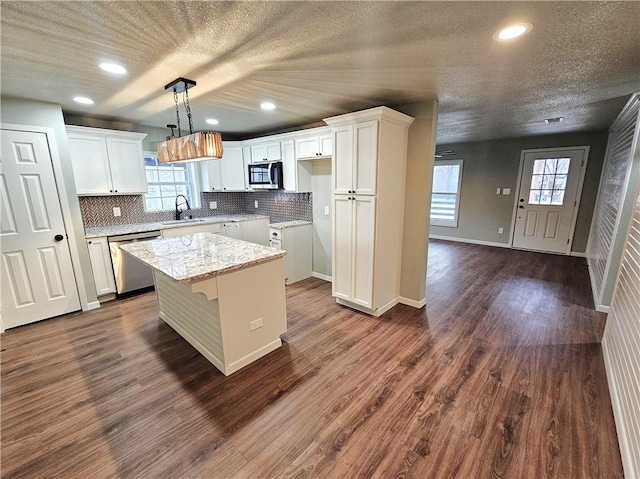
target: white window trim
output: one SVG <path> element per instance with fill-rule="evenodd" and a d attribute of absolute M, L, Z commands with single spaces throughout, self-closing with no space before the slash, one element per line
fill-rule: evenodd
<path fill-rule="evenodd" d="M 438 226 L 456 228 L 458 227 L 458 223 L 461 194 L 461 189 L 464 159 L 449 159 L 447 160 L 435 160 L 434 165 L 434 171 L 436 166 L 459 165 L 460 169 L 458 180 L 457 191 L 455 194 L 456 200 L 454 215 L 454 220 L 452 221 L 432 220 L 430 216 L 430 226 Z M 434 194 L 454 194 L 447 192 L 442 192 L 434 191 L 432 187 L 431 198 L 432 198 Z"/>
<path fill-rule="evenodd" d="M 189 172 L 193 189 L 193 194 L 190 206 L 193 209 L 201 207 L 200 198 L 201 186 L 200 169 L 196 162 L 188 162 L 187 165 Z M 143 194 L 143 201 L 145 212 L 152 213 L 167 211 L 172 211 L 173 209 L 148 210 L 146 203 L 146 194 Z M 149 157 L 158 158 L 158 154 L 157 151 L 144 150 L 143 153 L 143 158 Z"/>

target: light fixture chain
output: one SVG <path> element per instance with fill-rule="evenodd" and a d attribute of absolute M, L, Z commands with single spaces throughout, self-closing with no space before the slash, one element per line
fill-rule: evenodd
<path fill-rule="evenodd" d="M 178 137 L 181 137 L 180 119 L 179 112 L 179 103 L 178 96 L 175 86 L 173 90 L 174 97 L 174 101 L 176 109 L 176 117 L 178 133 Z"/>
<path fill-rule="evenodd" d="M 188 118 L 190 134 L 193 134 L 193 128 L 192 117 L 190 107 L 188 89 L 186 88 L 183 94 L 183 101 L 186 113 Z"/>

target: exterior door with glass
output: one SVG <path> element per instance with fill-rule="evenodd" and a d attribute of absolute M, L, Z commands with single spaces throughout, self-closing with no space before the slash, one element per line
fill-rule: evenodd
<path fill-rule="evenodd" d="M 512 242 L 514 248 L 566 254 L 570 253 L 570 245 L 573 232 L 584 168 L 588 147 L 567 149 L 547 150 L 533 150 L 523 152 L 521 178 L 517 200 L 515 224 Z"/>

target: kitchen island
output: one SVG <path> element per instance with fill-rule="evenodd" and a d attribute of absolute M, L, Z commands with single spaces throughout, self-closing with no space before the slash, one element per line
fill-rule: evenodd
<path fill-rule="evenodd" d="M 160 239 L 122 245 L 121 249 L 138 260 L 152 267 L 160 317 L 219 369 L 223 374 L 228 375 L 281 346 L 280 336 L 287 330 L 283 261 L 284 251 L 211 233 L 198 233 L 192 235 Z"/>

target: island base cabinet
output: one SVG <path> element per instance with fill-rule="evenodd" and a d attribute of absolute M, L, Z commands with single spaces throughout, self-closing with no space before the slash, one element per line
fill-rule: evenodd
<path fill-rule="evenodd" d="M 278 348 L 283 344 L 279 336 L 287 331 L 283 260 L 277 259 L 190 283 L 177 283 L 159 271 L 154 271 L 156 289 L 160 317 L 223 373 L 227 376 Z"/>

